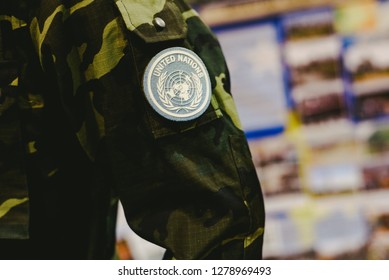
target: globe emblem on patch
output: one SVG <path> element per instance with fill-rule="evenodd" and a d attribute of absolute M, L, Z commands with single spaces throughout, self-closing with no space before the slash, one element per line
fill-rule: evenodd
<path fill-rule="evenodd" d="M 202 60 L 193 52 L 184 48 L 175 47 L 167 49 L 159 53 L 151 60 L 146 69 L 143 79 L 143 86 L 146 98 L 154 110 L 162 116 L 170 120 L 177 121 L 187 121 L 195 119 L 202 115 L 208 107 L 211 99 L 211 85 L 208 72 Z"/>

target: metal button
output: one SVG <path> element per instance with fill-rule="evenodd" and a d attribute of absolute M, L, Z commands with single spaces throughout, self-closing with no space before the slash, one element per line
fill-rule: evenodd
<path fill-rule="evenodd" d="M 161 30 L 165 28 L 166 26 L 166 24 L 164 20 L 158 17 L 156 17 L 155 19 L 154 17 L 153 23 L 155 27 L 159 30 Z"/>

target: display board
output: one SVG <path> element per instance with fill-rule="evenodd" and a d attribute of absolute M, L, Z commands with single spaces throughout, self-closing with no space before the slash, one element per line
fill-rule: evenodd
<path fill-rule="evenodd" d="M 389 1 L 296 1 L 308 4 L 288 9 L 275 9 L 275 3 L 291 1 L 273 1 L 272 12 L 230 19 L 222 17 L 223 6 L 219 9 L 222 20 L 210 22 L 224 50 L 232 79 L 232 90 L 264 192 L 267 218 L 264 251 L 265 259 L 389 259 L 389 16 Z M 216 8 L 212 5 L 199 8 L 200 15 L 206 20 L 209 12 Z M 270 1 L 256 1 L 258 5 L 270 5 Z"/>

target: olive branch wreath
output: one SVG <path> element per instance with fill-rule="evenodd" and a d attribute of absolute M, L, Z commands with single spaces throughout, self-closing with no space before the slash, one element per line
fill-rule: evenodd
<path fill-rule="evenodd" d="M 166 93 L 164 93 L 164 87 L 165 81 L 167 78 L 167 72 L 164 72 L 159 78 L 157 83 L 157 87 L 158 95 L 161 101 L 165 106 L 168 110 L 177 112 L 181 110 L 192 111 L 196 109 L 202 98 L 202 85 L 200 80 L 196 74 L 192 73 L 192 77 L 196 86 L 196 93 L 195 97 L 191 103 L 190 105 L 181 107 L 175 106 L 169 99 Z"/>

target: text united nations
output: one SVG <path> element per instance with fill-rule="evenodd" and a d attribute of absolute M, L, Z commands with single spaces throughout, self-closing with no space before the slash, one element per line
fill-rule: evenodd
<path fill-rule="evenodd" d="M 161 76 L 162 72 L 166 66 L 172 63 L 176 62 L 180 62 L 188 64 L 194 71 L 200 79 L 201 78 L 205 75 L 198 63 L 196 62 L 191 58 L 185 55 L 181 54 L 175 54 L 177 55 L 173 55 L 167 56 L 160 61 L 155 67 L 153 71 L 153 75 L 158 77 Z"/>

